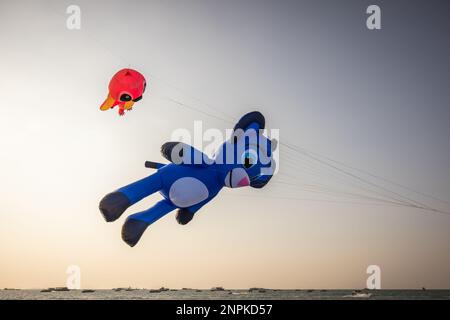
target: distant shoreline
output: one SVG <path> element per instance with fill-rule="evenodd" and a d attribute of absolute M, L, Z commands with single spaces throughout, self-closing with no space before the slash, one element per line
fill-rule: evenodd
<path fill-rule="evenodd" d="M 30 290 L 35 291 L 40 290 L 63 291 L 81 291 L 85 290 L 112 291 L 124 291 L 147 290 L 176 291 L 193 291 L 197 290 L 206 291 L 259 291 L 263 290 L 270 291 L 304 291 L 315 292 L 338 291 L 352 291 L 350 290 L 375 292 L 388 291 L 450 291 L 450 288 L 426 288 L 404 289 L 398 288 L 378 289 L 356 288 L 347 288 L 337 289 L 335 288 L 321 289 L 291 288 L 265 288 L 261 287 L 241 288 L 227 288 L 223 287 L 201 288 L 170 288 L 164 287 L 156 288 L 134 287 L 101 288 L 95 288 L 89 287 L 77 289 L 70 289 L 66 287 L 28 288 L 12 288 L 7 287 L 0 289 L 0 291 L 23 291 Z"/>
<path fill-rule="evenodd" d="M 322 300 L 436 300 L 450 300 L 450 289 L 433 289 L 429 290 L 417 289 L 391 289 L 375 290 L 353 289 L 279 289 L 257 288 L 233 289 L 218 287 L 205 289 L 191 288 L 183 288 L 171 289 L 163 287 L 153 289 L 124 287 L 126 288 L 96 289 L 82 289 L 70 290 L 64 287 L 54 287 L 43 289 L 22 289 L 6 288 L 0 291 L 0 300 L 207 300 Z"/>

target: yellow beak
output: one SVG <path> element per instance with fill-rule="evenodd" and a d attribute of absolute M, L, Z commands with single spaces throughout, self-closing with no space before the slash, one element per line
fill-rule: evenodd
<path fill-rule="evenodd" d="M 101 106 L 100 105 L 100 110 L 104 111 L 109 109 L 113 107 L 115 104 L 115 99 L 112 98 L 110 94 L 108 94 L 108 96 Z"/>

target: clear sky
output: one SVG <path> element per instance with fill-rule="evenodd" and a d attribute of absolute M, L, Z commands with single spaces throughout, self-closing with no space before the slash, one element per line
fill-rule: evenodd
<path fill-rule="evenodd" d="M 106 193 L 152 173 L 143 166 L 144 160 L 163 161 L 158 150 L 176 128 L 193 129 L 193 120 L 202 120 L 204 127 L 227 129 L 230 124 L 170 102 L 168 97 L 213 114 L 235 118 L 256 108 L 265 114 L 268 127 L 280 129 L 280 140 L 304 147 L 444 199 L 450 200 L 449 103 L 450 63 L 448 7 L 443 1 L 267 1 L 246 0 L 240 1 L 75 1 L 82 11 L 81 30 L 71 31 L 66 28 L 66 8 L 74 1 L 0 1 L 0 162 L 0 287 L 32 288 L 65 285 L 67 265 L 80 265 L 82 287 L 105 288 L 123 286 L 150 287 L 200 287 L 357 288 L 366 286 L 366 267 L 374 263 L 382 268 L 382 288 L 450 288 L 450 217 L 409 208 L 314 201 L 301 189 L 291 189 L 286 185 L 272 183 L 262 190 L 226 190 L 199 212 L 190 224 L 180 227 L 171 213 L 151 226 L 135 248 L 128 247 L 119 236 L 126 215 L 151 206 L 160 196 L 154 195 L 129 209 L 120 220 L 108 225 L 101 216 L 97 204 Z M 115 111 L 99 112 L 99 106 L 106 96 L 109 78 L 122 67 L 133 67 L 147 76 L 148 88 L 144 98 L 122 119 Z M 367 5 L 378 2 L 382 10 L 382 30 L 369 31 L 365 24 Z M 302 181 L 304 172 L 282 157 L 296 160 L 294 154 L 281 149 L 280 172 Z M 318 172 L 322 183 L 332 180 L 325 172 Z"/>

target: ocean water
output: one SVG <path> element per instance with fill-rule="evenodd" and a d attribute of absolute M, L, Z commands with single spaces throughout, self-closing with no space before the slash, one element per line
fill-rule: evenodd
<path fill-rule="evenodd" d="M 436 299 L 443 300 L 450 300 L 450 290 L 382 290 L 370 291 L 370 297 L 366 296 L 356 297 L 352 295 L 353 290 L 286 290 L 274 290 L 266 289 L 265 292 L 242 290 L 234 290 L 230 289 L 223 291 L 219 291 L 203 290 L 199 292 L 195 290 L 183 290 L 165 291 L 157 293 L 152 293 L 147 289 L 142 289 L 129 291 L 97 290 L 91 293 L 84 293 L 79 290 L 74 290 L 63 292 L 40 292 L 40 290 L 0 290 L 0 300 L 19 300 L 23 299 L 32 300 L 62 300 L 66 299 L 73 300 L 144 300 L 148 299 L 183 300 L 232 300 L 236 299 L 251 300 L 326 300 L 332 299 L 345 300 L 349 299 L 372 300 L 432 300 Z"/>

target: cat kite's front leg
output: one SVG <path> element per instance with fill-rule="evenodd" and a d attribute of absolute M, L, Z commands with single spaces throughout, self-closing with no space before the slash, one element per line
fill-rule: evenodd
<path fill-rule="evenodd" d="M 111 222 L 117 220 L 127 208 L 148 196 L 160 190 L 162 186 L 161 181 L 160 173 L 158 171 L 152 175 L 130 184 L 106 195 L 101 201 L 99 205 L 99 208 L 103 216 L 107 222 Z"/>

